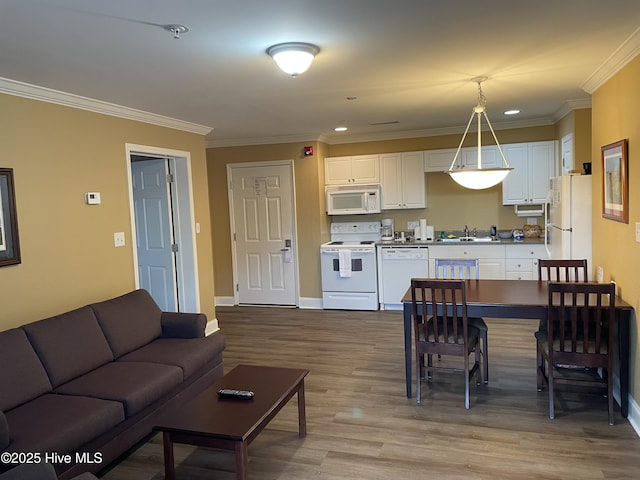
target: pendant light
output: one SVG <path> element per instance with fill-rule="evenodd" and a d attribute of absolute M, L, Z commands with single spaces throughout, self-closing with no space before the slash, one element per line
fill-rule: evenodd
<path fill-rule="evenodd" d="M 486 114 L 486 99 L 483 94 L 481 84 L 488 77 L 477 77 L 471 80 L 478 84 L 478 105 L 473 109 L 472 113 L 449 170 L 446 173 L 450 175 L 452 179 L 465 188 L 474 189 L 484 189 L 489 188 L 503 181 L 512 169 L 508 163 L 501 148 L 491 124 Z M 482 168 L 481 120 L 483 115 L 492 134 L 501 157 L 503 161 L 504 167 L 486 168 Z M 460 154 L 461 149 L 475 115 L 477 119 L 477 166 L 473 167 L 462 165 L 462 163 L 456 164 Z"/>
<path fill-rule="evenodd" d="M 288 43 L 283 43 L 271 46 L 267 50 L 267 54 L 271 56 L 277 64 L 281 70 L 293 77 L 305 72 L 310 66 L 316 54 L 320 51 L 319 47 L 308 43 L 290 42 Z"/>

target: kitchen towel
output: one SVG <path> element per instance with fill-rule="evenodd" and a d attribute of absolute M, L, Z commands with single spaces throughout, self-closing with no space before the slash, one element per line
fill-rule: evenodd
<path fill-rule="evenodd" d="M 351 250 L 345 249 L 340 249 L 338 253 L 339 269 L 339 276 L 342 278 L 349 278 L 352 276 L 351 261 Z"/>

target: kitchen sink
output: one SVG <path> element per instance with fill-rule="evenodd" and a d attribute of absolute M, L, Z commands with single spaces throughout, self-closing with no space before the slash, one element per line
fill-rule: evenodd
<path fill-rule="evenodd" d="M 474 243 L 478 242 L 487 243 L 491 242 L 494 243 L 499 243 L 500 241 L 499 239 L 495 239 L 489 236 L 485 237 L 467 237 L 445 238 L 441 238 L 437 240 L 438 242 L 449 243 Z"/>

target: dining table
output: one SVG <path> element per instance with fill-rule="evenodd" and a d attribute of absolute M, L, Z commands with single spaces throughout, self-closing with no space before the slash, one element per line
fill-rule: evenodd
<path fill-rule="evenodd" d="M 519 319 L 535 319 L 546 322 L 548 305 L 548 282 L 537 280 L 501 280 L 480 279 L 476 280 L 465 280 L 467 311 L 468 317 L 473 317 Z M 629 345 L 630 325 L 633 307 L 620 297 L 616 297 L 616 316 L 620 396 L 621 415 L 627 419 L 629 402 Z M 403 306 L 406 394 L 408 399 L 412 397 L 412 303 L 411 288 L 409 287 L 402 300 Z M 535 341 L 532 336 L 532 348 L 535 348 Z"/>

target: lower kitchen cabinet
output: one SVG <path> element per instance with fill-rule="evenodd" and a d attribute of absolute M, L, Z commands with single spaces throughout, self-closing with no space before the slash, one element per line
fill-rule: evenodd
<path fill-rule="evenodd" d="M 505 279 L 505 245 L 447 245 L 445 246 L 434 246 L 429 248 L 429 268 L 430 276 L 435 277 L 435 258 L 478 258 L 479 262 L 479 275 L 481 279 Z"/>
<path fill-rule="evenodd" d="M 529 280 L 538 278 L 538 259 L 547 257 L 546 249 L 544 245 L 513 245 L 506 248 L 506 279 Z"/>

